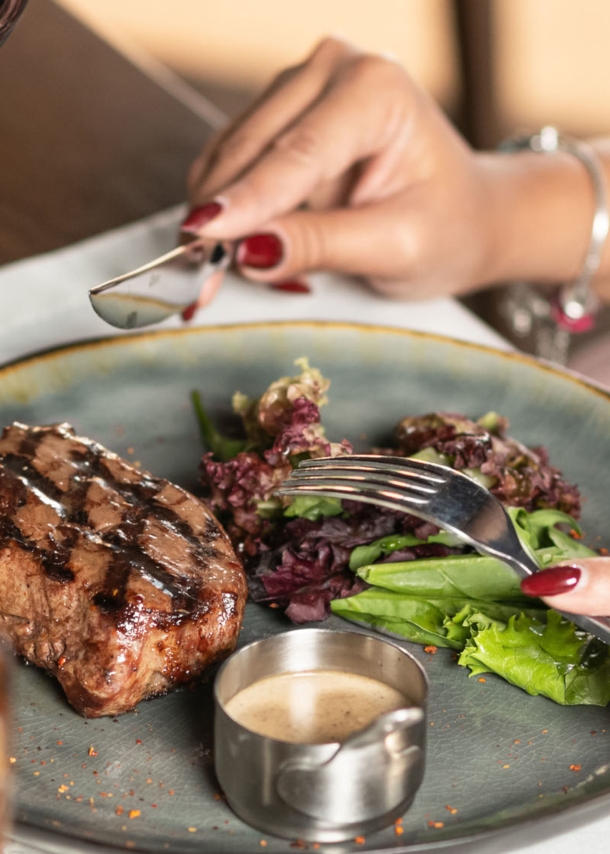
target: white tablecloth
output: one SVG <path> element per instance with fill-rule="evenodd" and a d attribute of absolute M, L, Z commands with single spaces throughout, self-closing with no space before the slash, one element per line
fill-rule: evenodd
<path fill-rule="evenodd" d="M 89 287 L 128 270 L 172 247 L 182 211 L 174 208 L 142 222 L 97 237 L 68 248 L 0 268 L 0 364 L 34 351 L 81 339 L 116 334 L 90 308 L 87 293 Z M 305 295 L 280 292 L 228 275 L 220 294 L 212 305 L 198 314 L 193 322 L 202 325 L 264 320 L 335 320 L 394 326 L 431 332 L 502 348 L 509 346 L 497 334 L 453 299 L 441 299 L 417 303 L 396 303 L 376 295 L 363 285 L 346 278 L 325 274 L 311 276 L 312 293 Z M 493 851 L 518 850 L 525 854 L 570 854 L 579 847 L 591 854 L 606 854 L 610 849 L 610 816 L 576 830 L 516 849 L 494 844 Z M 6 854 L 33 854 L 37 851 L 65 851 L 57 836 L 47 844 L 39 836 L 26 842 L 18 828 L 14 840 L 7 845 Z M 172 319 L 162 324 L 168 328 L 181 326 L 182 320 Z M 81 849 L 91 851 L 90 845 Z"/>

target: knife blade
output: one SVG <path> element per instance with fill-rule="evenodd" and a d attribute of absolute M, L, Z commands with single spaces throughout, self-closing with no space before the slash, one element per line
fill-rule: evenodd
<path fill-rule="evenodd" d="M 220 242 L 210 247 L 197 240 L 178 247 L 136 269 L 100 284 L 89 290 L 89 298 L 94 311 L 107 323 L 121 329 L 135 329 L 158 323 L 175 314 L 181 313 L 196 301 L 203 285 L 210 276 L 227 268 L 231 261 L 231 252 Z"/>

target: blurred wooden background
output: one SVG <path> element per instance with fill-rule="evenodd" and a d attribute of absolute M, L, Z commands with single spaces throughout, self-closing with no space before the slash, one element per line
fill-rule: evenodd
<path fill-rule="evenodd" d="M 320 37 L 337 31 L 367 49 L 393 52 L 454 117 L 459 115 L 464 92 L 464 76 L 458 40 L 460 34 L 467 39 L 470 67 L 475 66 L 479 79 L 465 81 L 483 100 L 491 89 L 492 112 L 482 108 L 481 119 L 491 124 L 472 131 L 489 146 L 516 127 L 536 128 L 550 122 L 575 135 L 610 133 L 610 52 L 607 47 L 610 30 L 610 4 L 605 0 L 441 0 L 307 0 L 306 4 L 282 0 L 86 0 L 60 0 L 66 6 L 95 24 L 145 49 L 215 99 L 231 114 L 240 109 L 280 68 L 301 58 Z"/>

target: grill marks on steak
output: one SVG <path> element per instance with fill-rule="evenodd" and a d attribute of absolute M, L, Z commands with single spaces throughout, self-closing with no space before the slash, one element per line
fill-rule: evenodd
<path fill-rule="evenodd" d="M 56 675 L 75 709 L 87 716 L 117 714 L 133 708 L 141 699 L 161 693 L 201 672 L 207 665 L 227 655 L 236 643 L 246 598 L 244 574 L 227 537 L 205 505 L 175 485 L 137 469 L 92 441 L 75 436 L 71 426 L 29 427 L 16 423 L 5 429 L 0 440 L 0 635 L 10 640 L 19 654 Z"/>

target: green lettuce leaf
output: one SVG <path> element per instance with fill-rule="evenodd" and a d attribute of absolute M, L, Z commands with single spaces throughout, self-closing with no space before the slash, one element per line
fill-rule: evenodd
<path fill-rule="evenodd" d="M 343 508 L 339 499 L 319 496 L 297 496 L 292 502 L 284 511 L 284 516 L 289 517 L 301 517 L 313 521 L 317 520 L 323 516 L 335 516 L 343 513 Z"/>
<path fill-rule="evenodd" d="M 576 630 L 575 626 L 553 611 L 548 611 L 546 622 L 525 614 L 510 618 L 507 624 L 501 621 L 476 625 L 459 659 L 459 663 L 470 668 L 472 675 L 493 671 L 532 695 L 541 694 L 562 705 L 588 704 L 606 706 L 610 700 L 610 651 L 607 646 Z"/>

